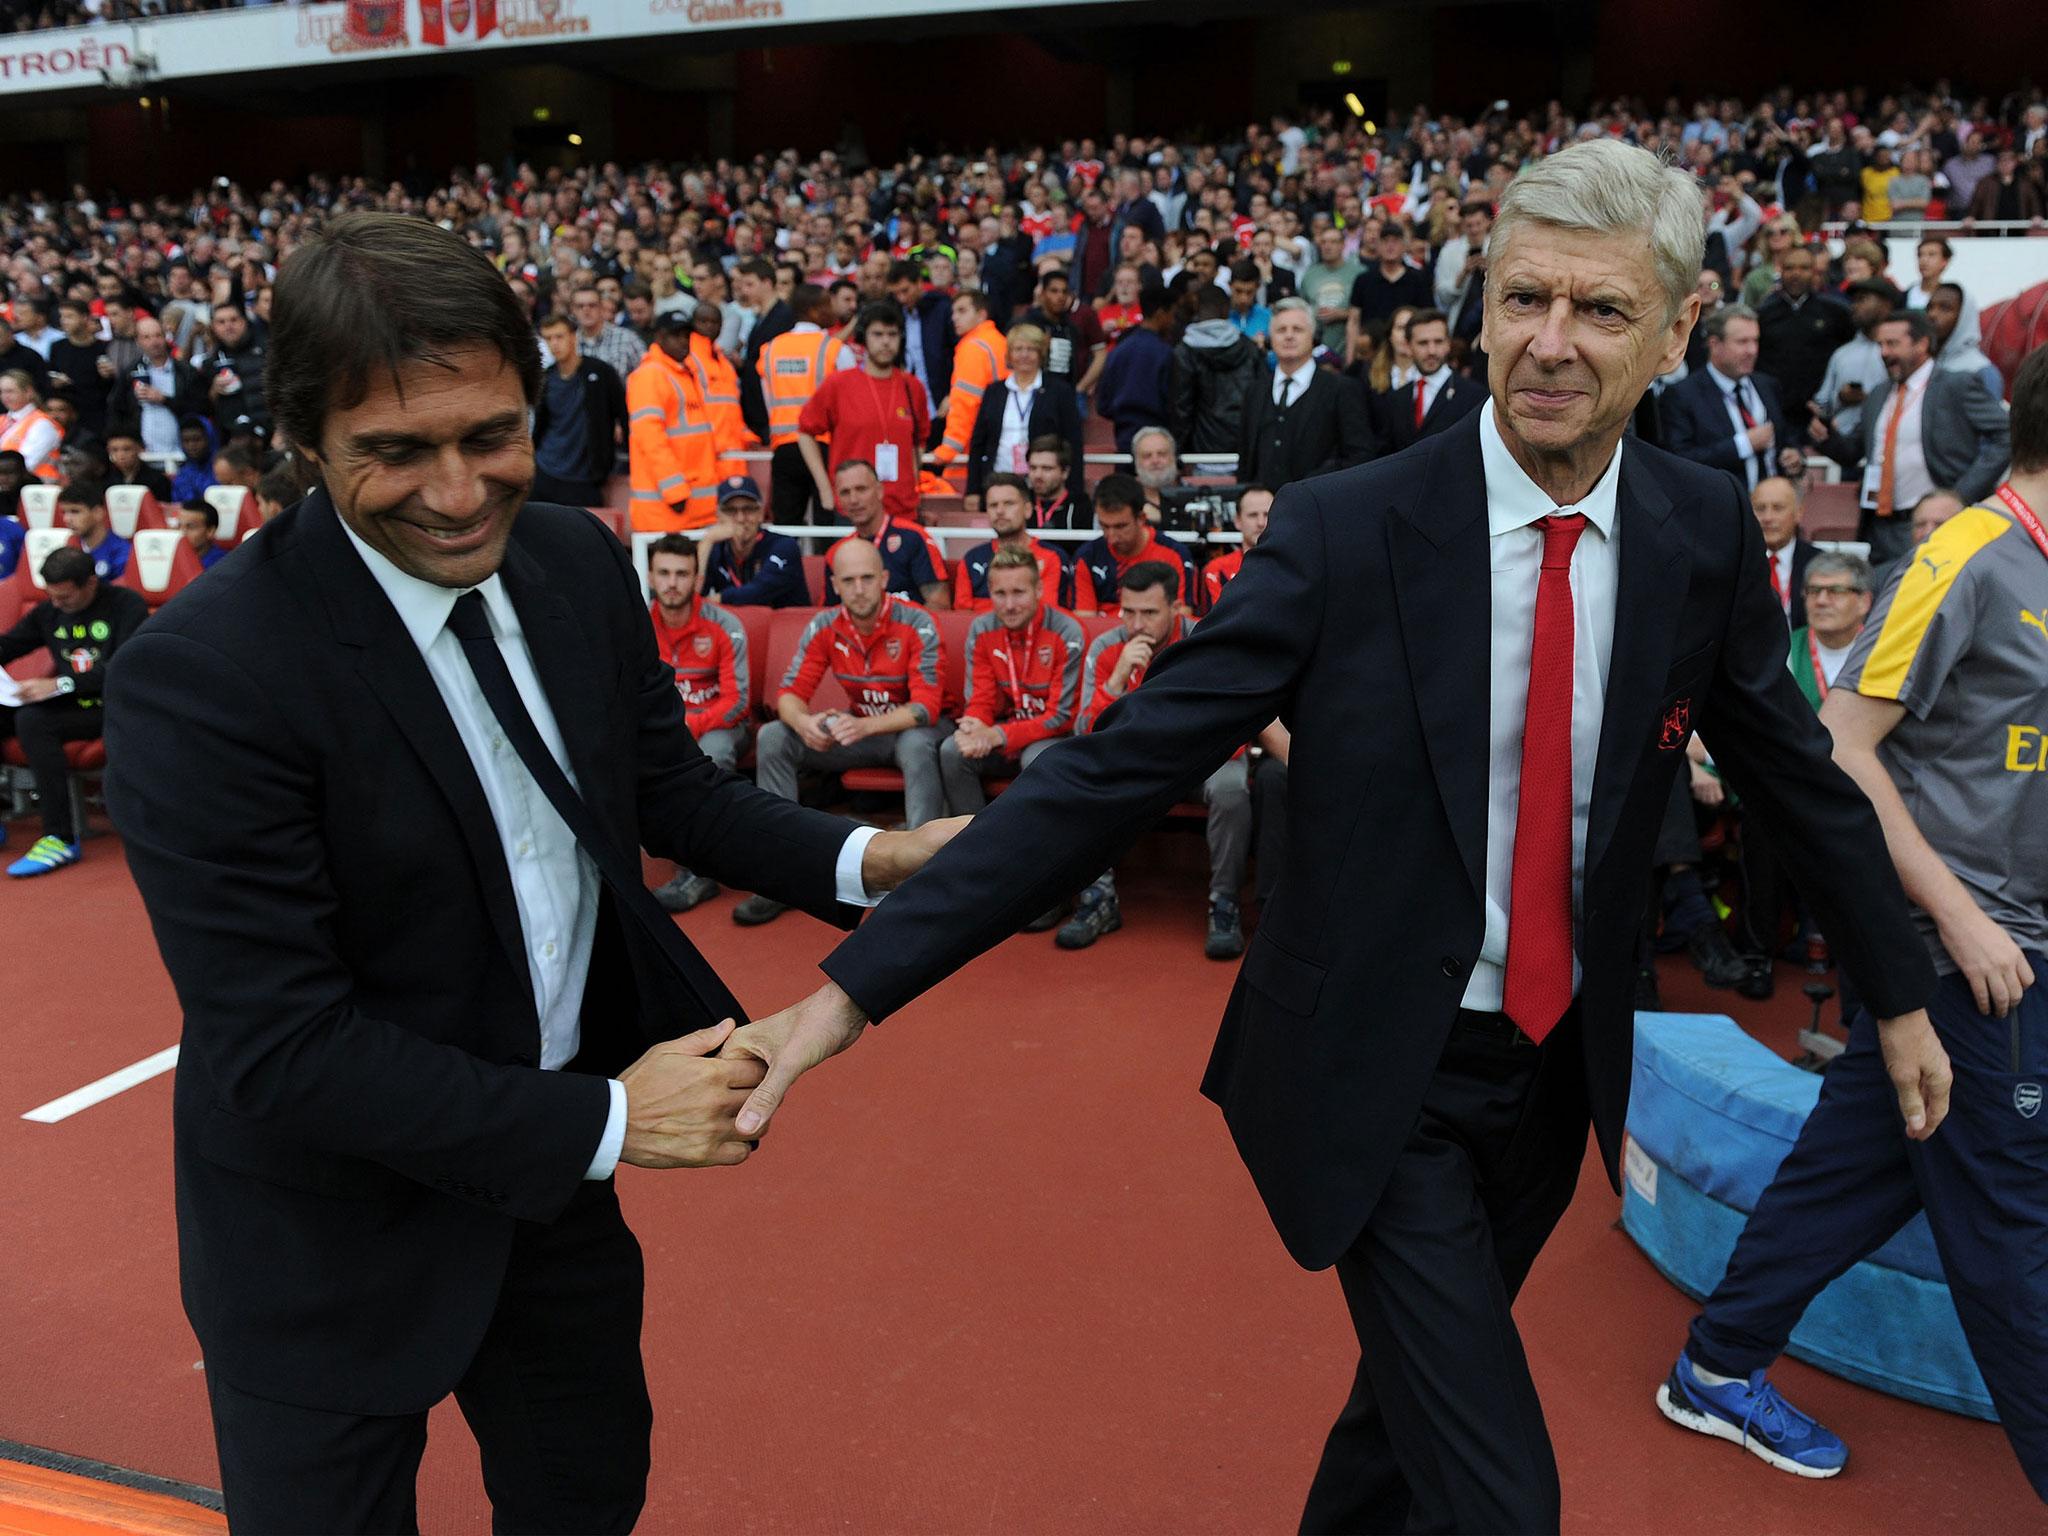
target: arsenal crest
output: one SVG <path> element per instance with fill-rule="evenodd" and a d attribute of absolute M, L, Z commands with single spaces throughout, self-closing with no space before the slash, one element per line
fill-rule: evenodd
<path fill-rule="evenodd" d="M 902 536 L 898 534 L 891 534 L 887 541 L 887 549 L 892 553 L 899 551 L 902 543 Z"/>
<path fill-rule="evenodd" d="M 1048 644 L 1039 646 L 1035 653 L 1037 664 L 1041 666 L 1049 666 L 1052 661 L 1052 647 Z"/>
<path fill-rule="evenodd" d="M 2014 1108 L 2023 1118 L 2032 1119 L 2038 1114 L 2042 1104 L 2043 1092 L 2041 1084 L 2033 1082 L 2022 1082 L 2015 1085 L 2013 1097 Z"/>
<path fill-rule="evenodd" d="M 709 635 L 700 634 L 693 638 L 693 649 L 699 658 L 708 658 L 713 652 L 713 641 Z"/>
<path fill-rule="evenodd" d="M 892 661 L 900 658 L 903 644 L 899 638 L 891 637 L 885 641 L 884 648 L 886 654 Z"/>
<path fill-rule="evenodd" d="M 1679 700 L 1667 710 L 1662 719 L 1659 742 L 1660 749 L 1670 751 L 1683 749 L 1690 737 L 1690 698 Z"/>

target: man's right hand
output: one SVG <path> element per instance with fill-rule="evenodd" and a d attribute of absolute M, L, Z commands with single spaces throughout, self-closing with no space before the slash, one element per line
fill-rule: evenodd
<path fill-rule="evenodd" d="M 1952 1068 L 1947 1054 L 1924 1009 L 1877 1021 L 1881 1055 L 1896 1093 L 1909 1138 L 1924 1141 L 1935 1133 L 1947 1113 L 1952 1083 Z"/>
<path fill-rule="evenodd" d="M 827 752 L 836 744 L 828 723 L 831 716 L 812 713 L 802 716 L 794 727 L 804 745 L 814 751 Z"/>
<path fill-rule="evenodd" d="M 742 1163 L 753 1150 L 750 1140 L 736 1132 L 734 1118 L 767 1073 L 759 1060 L 719 1058 L 716 1054 L 734 1032 L 735 1022 L 728 1018 L 717 1025 L 654 1046 L 618 1077 L 627 1095 L 627 1123 L 620 1161 L 647 1168 L 720 1166 Z"/>
<path fill-rule="evenodd" d="M 1968 979 L 1978 1011 L 1990 1017 L 2003 1017 L 2019 1006 L 2022 994 L 2036 979 L 2025 954 L 2005 930 L 1971 902 L 1967 910 L 1938 925 L 1939 937 L 1960 972 Z"/>
<path fill-rule="evenodd" d="M 816 486 L 817 501 L 825 512 L 836 512 L 834 497 L 829 484 L 821 484 Z"/>

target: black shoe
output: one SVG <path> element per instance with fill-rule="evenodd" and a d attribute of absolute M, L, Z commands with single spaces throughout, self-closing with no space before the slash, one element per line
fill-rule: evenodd
<path fill-rule="evenodd" d="M 674 877 L 653 891 L 654 897 L 667 912 L 680 914 L 686 912 L 719 894 L 721 887 L 708 877 L 692 874 L 689 870 L 679 868 Z"/>
<path fill-rule="evenodd" d="M 1023 933 L 1034 934 L 1049 931 L 1060 925 L 1068 909 L 1063 901 L 1049 908 L 1024 925 L 1019 931 Z"/>
<path fill-rule="evenodd" d="M 748 897 L 734 908 L 732 915 L 734 922 L 742 926 L 759 926 L 774 920 L 788 910 L 787 905 L 756 893 Z"/>
<path fill-rule="evenodd" d="M 1662 1011 L 1661 995 L 1656 972 L 1652 965 L 1644 965 L 1638 970 L 1635 984 L 1633 1005 L 1636 1010 L 1654 1012 Z"/>
<path fill-rule="evenodd" d="M 1747 962 L 1735 952 L 1724 930 L 1717 921 L 1703 924 L 1688 935 L 1687 948 L 1694 963 L 1709 986 L 1726 989 L 1737 987 L 1747 976 L 1749 969 Z"/>
<path fill-rule="evenodd" d="M 1114 891 L 1106 894 L 1092 888 L 1082 896 L 1077 912 L 1056 933 L 1055 942 L 1058 947 L 1071 950 L 1086 948 L 1099 938 L 1120 928 L 1121 922 L 1119 903 Z"/>
<path fill-rule="evenodd" d="M 1766 1000 L 1774 996 L 1775 984 L 1774 969 L 1768 957 L 1748 957 L 1746 973 L 1734 988 L 1741 997 L 1753 1000 Z"/>
<path fill-rule="evenodd" d="M 1204 948 L 1205 957 L 1214 960 L 1227 960 L 1241 956 L 1245 948 L 1240 909 L 1236 902 L 1225 899 L 1212 899 L 1209 909 L 1208 930 Z"/>

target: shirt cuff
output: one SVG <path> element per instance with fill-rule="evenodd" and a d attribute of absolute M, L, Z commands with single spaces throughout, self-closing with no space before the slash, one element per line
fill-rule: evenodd
<path fill-rule="evenodd" d="M 1757 457 L 1757 451 L 1746 431 L 1734 433 L 1733 440 L 1738 456 L 1742 461 L 1747 462 Z"/>
<path fill-rule="evenodd" d="M 882 829 L 871 826 L 860 826 L 850 833 L 840 850 L 835 867 L 836 898 L 840 903 L 863 907 L 875 907 L 881 898 L 870 895 L 866 889 L 862 872 L 865 851 L 869 843 Z"/>
<path fill-rule="evenodd" d="M 599 1146 L 584 1176 L 585 1181 L 603 1181 L 613 1175 L 622 1152 L 627 1120 L 627 1094 L 622 1083 L 615 1079 L 609 1081 L 610 1107 L 606 1124 Z"/>

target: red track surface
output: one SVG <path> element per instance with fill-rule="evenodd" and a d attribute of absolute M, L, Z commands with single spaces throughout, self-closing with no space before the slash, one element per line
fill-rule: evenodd
<path fill-rule="evenodd" d="M 1124 881 L 1126 929 L 1085 954 L 1056 953 L 1048 936 L 1015 939 L 801 1084 L 764 1152 L 742 1170 L 626 1175 L 623 1198 L 649 1258 L 646 1352 L 657 1411 L 655 1477 L 643 1531 L 1291 1531 L 1324 1431 L 1345 1393 L 1355 1352 L 1334 1280 L 1298 1271 L 1281 1250 L 1213 1109 L 1194 1092 L 1231 970 L 1201 960 L 1196 840 L 1163 836 Z M 0 1436 L 209 1486 L 216 1482 L 197 1350 L 176 1300 L 166 1076 L 50 1127 L 19 1114 L 175 1041 L 176 1008 L 114 838 L 101 837 L 74 871 L 0 889 L 0 931 L 8 935 L 0 1055 L 9 1065 L 0 1121 L 0 1318 Z M 1663 1423 L 1650 1401 L 1692 1310 L 1614 1226 L 1619 1204 L 1590 1162 L 1576 1204 L 1531 1277 L 1519 1313 L 1563 1468 L 1567 1530 L 1577 1532 L 2048 1531 L 1997 1428 L 1912 1406 L 1787 1363 L 1777 1379 L 1853 1445 L 1848 1474 L 1807 1484 Z M 728 922 L 729 897 L 684 920 L 747 1003 L 765 1010 L 809 988 L 830 931 L 798 915 L 750 932 Z M 437 1533 L 488 1529 L 473 1449 L 457 1415 L 442 1410 L 423 1476 L 423 1528 Z M 1667 1004 L 1728 1012 L 1681 964 L 1666 971 Z M 1783 1044 L 1803 1007 L 1790 971 L 1759 1032 Z"/>

